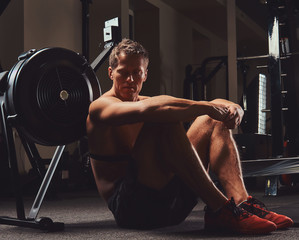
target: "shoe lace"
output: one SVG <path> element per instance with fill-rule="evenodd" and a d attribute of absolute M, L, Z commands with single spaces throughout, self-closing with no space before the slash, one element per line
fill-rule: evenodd
<path fill-rule="evenodd" d="M 236 217 L 241 217 L 246 218 L 250 216 L 251 214 L 242 208 L 236 205 L 234 200 L 233 197 L 232 197 L 227 206 L 233 213 Z"/>
<path fill-rule="evenodd" d="M 251 212 L 257 215 L 264 216 L 268 214 L 268 211 L 264 203 L 254 198 L 252 198 L 246 201 L 249 203 L 250 211 Z"/>

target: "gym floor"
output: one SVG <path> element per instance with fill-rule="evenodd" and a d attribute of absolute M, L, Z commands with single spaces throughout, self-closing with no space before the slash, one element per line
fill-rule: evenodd
<path fill-rule="evenodd" d="M 50 232 L 46 233 L 41 230 L 14 226 L 0 225 L 1 239 L 60 239 L 103 239 L 156 239 L 240 239 L 298 239 L 299 235 L 299 187 L 290 187 L 280 188 L 277 196 L 273 197 L 265 196 L 263 188 L 257 188 L 249 189 L 249 193 L 265 203 L 269 209 L 290 216 L 295 222 L 294 227 L 287 230 L 280 230 L 267 235 L 254 236 L 238 235 L 225 233 L 208 233 L 203 230 L 204 224 L 203 213 L 204 204 L 200 201 L 188 218 L 182 223 L 176 226 L 148 231 L 142 231 L 119 229 L 116 225 L 110 212 L 107 208 L 104 202 L 98 195 L 95 189 L 84 190 L 80 191 L 71 191 L 64 193 L 58 192 L 55 198 L 46 198 L 42 206 L 38 217 L 49 217 L 55 222 L 64 222 L 65 226 L 64 231 L 58 232 Z M 14 198 L 8 197 L 2 197 L 0 200 L 0 216 L 16 217 L 16 212 L 14 202 Z M 26 212 L 29 211 L 33 202 L 33 197 L 27 195 L 24 199 Z"/>

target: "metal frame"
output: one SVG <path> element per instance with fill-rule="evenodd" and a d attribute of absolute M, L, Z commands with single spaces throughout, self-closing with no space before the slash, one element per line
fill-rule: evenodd
<path fill-rule="evenodd" d="M 268 24 L 268 42 L 269 48 L 268 67 L 268 71 L 270 76 L 271 94 L 271 120 L 272 124 L 271 128 L 272 142 L 272 157 L 279 157 L 283 156 L 283 133 L 282 110 L 281 83 L 281 68 L 279 42 L 280 44 L 279 33 L 279 18 L 278 13 L 279 1 L 275 0 L 271 0 L 267 2 L 269 15 Z"/>
<path fill-rule="evenodd" d="M 58 231 L 64 229 L 64 223 L 54 222 L 49 218 L 37 218 L 37 216 L 44 198 L 57 166 L 61 158 L 61 157 L 66 145 L 58 146 L 54 154 L 47 171 L 44 177 L 31 209 L 28 217 L 25 217 L 24 203 L 23 201 L 20 183 L 20 178 L 17 161 L 15 149 L 15 144 L 13 138 L 12 121 L 13 123 L 14 116 L 7 115 L 3 99 L 1 99 L 1 113 L 2 127 L 4 134 L 6 142 L 6 146 L 8 154 L 9 167 L 11 171 L 11 176 L 15 194 L 16 202 L 17 218 L 5 217 L 0 217 L 0 224 L 11 225 L 26 227 L 36 228 L 47 231 Z M 22 136 L 22 142 L 26 150 L 27 155 L 30 148 L 30 143 Z M 35 153 L 31 151 L 32 155 L 27 157 L 34 158 Z M 36 167 L 39 169 L 37 164 Z"/>
<path fill-rule="evenodd" d="M 186 98 L 196 100 L 207 100 L 206 86 L 209 81 L 217 74 L 220 69 L 224 66 L 226 67 L 226 86 L 228 86 L 228 74 L 227 56 L 217 56 L 215 57 L 211 57 L 204 59 L 200 67 L 196 68 L 192 74 L 192 66 L 190 65 L 189 64 L 186 68 L 186 76 L 184 82 L 184 98 Z M 208 73 L 207 72 L 207 65 L 212 62 L 217 62 L 217 64 L 213 69 L 213 70 Z M 199 81 L 201 82 L 201 96 L 199 96 L 198 80 Z M 226 89 L 226 98 L 228 98 L 228 87 Z M 190 96 L 190 89 L 192 89 L 192 96 Z"/>

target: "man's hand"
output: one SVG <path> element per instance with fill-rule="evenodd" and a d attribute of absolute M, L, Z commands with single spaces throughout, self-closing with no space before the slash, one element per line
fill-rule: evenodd
<path fill-rule="evenodd" d="M 239 126 L 242 120 L 244 113 L 243 109 L 238 105 L 227 101 L 228 102 L 219 103 L 215 101 L 214 103 L 213 101 L 209 103 L 211 107 L 208 113 L 209 116 L 214 119 L 223 122 L 227 128 L 232 129 L 233 129 Z"/>
<path fill-rule="evenodd" d="M 232 129 L 234 129 L 239 126 L 242 120 L 244 113 L 243 109 L 238 105 L 237 104 L 233 104 L 229 106 L 228 107 L 228 114 L 225 120 L 223 121 L 227 128 Z"/>

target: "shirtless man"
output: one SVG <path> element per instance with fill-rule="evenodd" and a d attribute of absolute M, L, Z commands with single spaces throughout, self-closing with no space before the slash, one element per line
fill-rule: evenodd
<path fill-rule="evenodd" d="M 238 153 L 230 129 L 236 128 L 242 120 L 243 112 L 240 106 L 226 100 L 218 99 L 210 102 L 187 100 L 164 95 L 152 97 L 143 96 L 139 95 L 143 84 L 147 79 L 149 59 L 147 51 L 138 43 L 128 39 L 125 39 L 115 47 L 110 55 L 108 72 L 110 79 L 114 82 L 112 88 L 91 104 L 87 121 L 87 132 L 92 168 L 99 193 L 105 199 L 117 222 L 120 227 L 140 229 L 147 229 L 168 226 L 178 224 L 186 218 L 197 203 L 197 199 L 201 198 L 207 205 L 205 213 L 205 228 L 211 230 L 224 230 L 241 233 L 257 234 L 268 233 L 277 229 L 290 227 L 293 223 L 290 218 L 263 209 L 255 199 L 248 195 L 243 182 Z M 224 190 L 226 195 L 217 189 L 207 172 L 209 168 L 216 174 Z M 181 123 L 187 121 L 194 121 L 187 133 Z"/>

